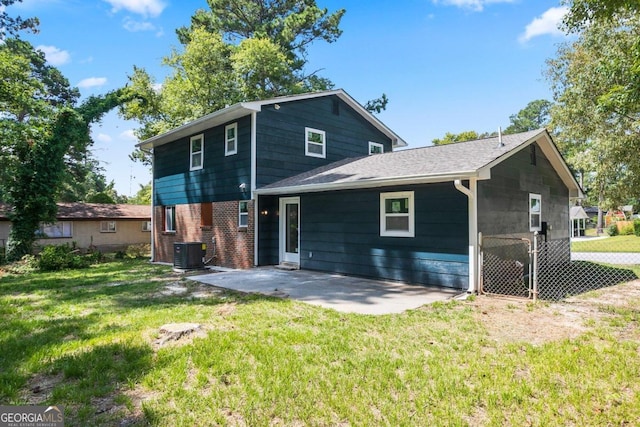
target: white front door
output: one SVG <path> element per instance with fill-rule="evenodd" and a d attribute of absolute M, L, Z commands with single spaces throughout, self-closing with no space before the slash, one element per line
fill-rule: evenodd
<path fill-rule="evenodd" d="M 287 262 L 299 264 L 300 260 L 299 250 L 300 244 L 299 226 L 300 224 L 300 197 L 280 198 L 280 258 L 281 262 Z"/>

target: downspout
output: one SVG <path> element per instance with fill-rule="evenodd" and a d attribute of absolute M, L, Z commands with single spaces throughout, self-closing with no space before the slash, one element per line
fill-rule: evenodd
<path fill-rule="evenodd" d="M 258 198 L 255 194 L 256 187 L 257 165 L 257 112 L 253 111 L 251 114 L 251 132 L 250 136 L 251 154 L 250 175 L 251 197 L 254 202 L 254 266 L 258 266 L 258 258 L 259 218 L 259 213 Z"/>
<path fill-rule="evenodd" d="M 469 179 L 469 188 L 465 187 L 460 179 L 455 179 L 454 184 L 456 189 L 467 196 L 468 200 L 468 215 L 469 267 L 469 280 L 467 292 L 472 293 L 477 292 L 478 288 L 478 239 L 477 216 L 477 181 L 474 179 Z"/>
<path fill-rule="evenodd" d="M 152 174 L 151 185 L 151 208 L 152 206 L 151 215 L 151 257 L 150 262 L 155 262 L 155 208 L 154 185 L 154 159 L 155 157 L 153 149 L 147 150 L 141 148 L 141 151 L 151 156 L 151 170 Z"/>

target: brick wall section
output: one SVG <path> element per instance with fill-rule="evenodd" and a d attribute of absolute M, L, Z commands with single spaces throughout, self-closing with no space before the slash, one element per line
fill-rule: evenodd
<path fill-rule="evenodd" d="M 155 261 L 173 263 L 173 243 L 178 242 L 202 242 L 207 244 L 206 259 L 209 260 L 214 254 L 213 238 L 215 238 L 215 258 L 208 264 L 232 268 L 251 268 L 254 264 L 254 234 L 253 201 L 249 201 L 248 206 L 249 213 L 248 220 L 248 228 L 238 228 L 238 213 L 239 201 L 232 201 L 228 202 L 212 202 L 212 226 L 202 226 L 201 210 L 201 204 L 176 205 L 176 233 L 167 233 L 163 231 L 163 206 L 154 207 L 154 221 Z"/>
<path fill-rule="evenodd" d="M 238 217 L 239 201 L 231 201 L 229 202 L 219 202 L 213 203 L 213 235 L 216 241 L 216 254 L 215 265 L 234 268 L 251 268 L 254 264 L 254 216 L 253 201 L 249 201 L 248 206 L 248 226 L 245 228 L 238 228 Z"/>

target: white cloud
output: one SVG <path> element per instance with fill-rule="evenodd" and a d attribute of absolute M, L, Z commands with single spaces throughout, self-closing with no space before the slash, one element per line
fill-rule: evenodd
<path fill-rule="evenodd" d="M 105 143 L 108 143 L 112 141 L 112 137 L 108 135 L 103 133 L 99 133 L 95 138 L 97 141 Z"/>
<path fill-rule="evenodd" d="M 476 11 L 482 11 L 484 8 L 484 6 L 495 3 L 510 3 L 515 0 L 432 0 L 434 4 L 442 3 L 444 5 L 449 6 L 453 6 L 461 8 L 470 9 Z"/>
<path fill-rule="evenodd" d="M 129 140 L 134 141 L 138 141 L 138 138 L 135 136 L 134 131 L 133 129 L 129 129 L 124 131 L 119 134 L 120 138 Z"/>
<path fill-rule="evenodd" d="M 126 30 L 131 32 L 150 31 L 155 31 L 156 29 L 155 25 L 147 21 L 137 21 L 129 17 L 125 17 L 123 26 Z"/>
<path fill-rule="evenodd" d="M 162 89 L 163 85 L 162 83 L 155 83 L 153 84 L 152 85 L 152 89 L 153 89 L 155 93 L 160 93 Z"/>
<path fill-rule="evenodd" d="M 54 46 L 39 45 L 36 48 L 44 53 L 47 61 L 52 65 L 57 67 L 65 64 L 69 62 L 71 58 L 69 52 L 58 48 Z"/>
<path fill-rule="evenodd" d="M 564 33 L 560 30 L 559 25 L 568 11 L 568 7 L 553 7 L 544 12 L 541 16 L 537 17 L 526 26 L 525 31 L 519 38 L 520 43 L 524 43 L 535 37 L 548 34 L 551 35 L 563 35 Z"/>
<path fill-rule="evenodd" d="M 80 88 L 88 88 L 102 86 L 107 83 L 107 78 L 103 77 L 91 77 L 82 80 L 76 85 Z"/>
<path fill-rule="evenodd" d="M 112 6 L 112 12 L 115 13 L 121 10 L 126 10 L 130 12 L 145 16 L 156 17 L 160 15 L 166 6 L 166 2 L 162 0 L 104 0 Z"/>

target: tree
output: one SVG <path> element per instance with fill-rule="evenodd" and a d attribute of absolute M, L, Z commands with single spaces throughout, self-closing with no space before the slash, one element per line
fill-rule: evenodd
<path fill-rule="evenodd" d="M 128 203 L 133 204 L 147 205 L 151 205 L 152 197 L 152 188 L 151 183 L 144 185 L 140 184 L 140 187 L 136 194 L 128 200 Z"/>
<path fill-rule="evenodd" d="M 484 138 L 495 135 L 492 133 L 479 133 L 475 131 L 471 130 L 472 131 L 464 131 L 460 133 L 456 134 L 447 132 L 444 137 L 440 139 L 438 138 L 432 140 L 432 144 L 437 146 L 449 144 L 457 142 L 461 142 L 475 140 Z"/>
<path fill-rule="evenodd" d="M 198 10 L 192 17 L 190 26 L 176 30 L 183 48 L 173 50 L 162 62 L 172 71 L 160 86 L 144 69 L 135 67 L 130 79 L 131 86 L 138 92 L 146 94 L 144 102 L 127 104 L 121 112 L 125 118 L 138 120 L 141 124 L 135 135 L 142 139 L 149 138 L 237 102 L 264 99 L 270 97 L 330 89 L 333 85 L 331 81 L 318 75 L 318 70 L 306 71 L 308 47 L 316 41 L 334 42 L 343 32 L 338 28 L 345 11 L 341 9 L 332 13 L 318 7 L 315 0 L 208 0 L 209 10 Z M 366 104 L 370 111 L 379 112 L 385 109 L 389 99 L 384 95 Z M 134 160 L 149 161 L 144 153 L 138 151 L 129 156 Z"/>
<path fill-rule="evenodd" d="M 637 20 L 640 13 L 640 2 L 633 0 L 573 0 L 568 2 L 570 8 L 564 19 L 563 23 L 567 31 L 579 33 L 584 32 L 590 32 L 593 25 L 609 28 L 617 41 L 623 43 L 623 49 L 612 49 L 602 52 L 606 55 L 598 60 L 598 71 L 611 76 L 613 81 L 599 94 L 597 103 L 598 107 L 619 115 L 632 117 L 637 120 L 640 110 L 640 37 L 637 26 Z M 627 37 L 623 42 L 622 39 L 626 33 Z"/>
<path fill-rule="evenodd" d="M 633 65 L 628 62 L 629 53 L 637 46 L 640 31 L 640 20 L 638 16 L 615 15 L 606 20 L 594 21 L 582 31 L 575 42 L 561 47 L 556 58 L 548 62 L 548 77 L 551 83 L 556 103 L 551 110 L 551 122 L 559 147 L 572 167 L 584 177 L 590 199 L 601 209 L 618 206 L 640 189 L 640 161 L 637 154 L 640 150 L 639 116 L 628 96 L 636 89 L 627 88 L 634 79 Z"/>
<path fill-rule="evenodd" d="M 99 120 L 108 111 L 132 98 L 133 93 L 127 89 L 112 92 L 100 97 L 89 97 L 80 106 L 76 106 L 79 93 L 56 68 L 48 66 L 42 52 L 36 50 L 27 42 L 17 39 L 7 39 L 0 47 L 0 168 L 3 172 L 1 185 L 3 194 L 12 207 L 8 217 L 13 222 L 7 249 L 7 259 L 17 259 L 30 251 L 35 239 L 35 231 L 42 222 L 51 222 L 55 220 L 57 198 L 65 172 L 65 161 L 70 153 L 86 151 L 91 142 L 89 125 Z"/>
<path fill-rule="evenodd" d="M 24 30 L 34 32 L 34 33 L 38 31 L 39 19 L 34 17 L 25 19 L 19 17 L 13 17 L 9 16 L 6 10 L 7 7 L 12 5 L 17 2 L 22 2 L 22 0 L 0 0 L 0 40 L 5 40 L 6 36 L 18 36 L 19 32 Z"/>
<path fill-rule="evenodd" d="M 510 116 L 511 125 L 506 128 L 504 132 L 506 134 L 511 134 L 533 130 L 545 127 L 549 124 L 550 118 L 550 109 L 553 104 L 549 101 L 541 99 L 532 101 L 523 109 L 516 114 Z"/>

